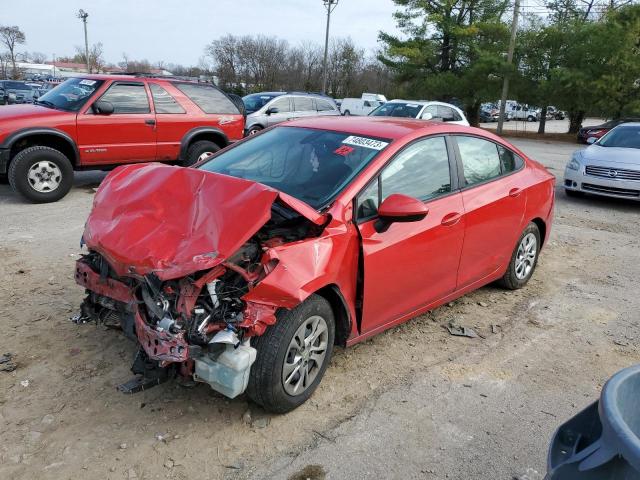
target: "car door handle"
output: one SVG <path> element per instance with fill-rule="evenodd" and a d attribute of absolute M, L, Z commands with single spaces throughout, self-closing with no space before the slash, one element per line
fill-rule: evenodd
<path fill-rule="evenodd" d="M 441 225 L 446 226 L 452 226 L 458 223 L 462 217 L 462 215 L 461 214 L 457 212 L 453 212 L 448 214 L 443 217 L 441 221 Z"/>
<path fill-rule="evenodd" d="M 152 126 L 156 124 L 156 120 L 152 119 L 146 119 L 145 122 L 145 124 L 150 125 Z"/>
<path fill-rule="evenodd" d="M 509 196 L 511 197 L 515 197 L 519 196 L 522 192 L 522 189 L 518 188 L 511 188 L 513 189 L 509 190 Z"/>

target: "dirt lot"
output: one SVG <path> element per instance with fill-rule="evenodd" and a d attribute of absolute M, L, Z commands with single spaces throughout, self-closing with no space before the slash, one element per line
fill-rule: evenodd
<path fill-rule="evenodd" d="M 490 286 L 348 350 L 338 349 L 318 391 L 307 404 L 285 416 L 269 416 L 242 397 L 231 402 L 203 385 L 189 390 L 170 383 L 130 397 L 117 392 L 114 386 L 130 377 L 129 368 L 135 346 L 116 332 L 91 325 L 77 326 L 68 321 L 84 295 L 72 280 L 73 263 L 79 252 L 79 240 L 100 173 L 81 173 L 70 195 L 56 204 L 36 206 L 23 203 L 4 185 L 0 185 L 1 228 L 0 233 L 0 353 L 13 352 L 17 366 L 15 372 L 0 372 L 0 479 L 254 478 L 313 479 L 331 478 L 512 479 L 541 480 L 548 440 L 557 425 L 596 399 L 604 380 L 620 368 L 640 362 L 640 288 L 638 278 L 640 204 L 592 198 L 570 200 L 558 188 L 555 226 L 532 281 L 525 289 L 510 293 Z M 513 142 L 560 176 L 573 145 L 519 140 Z M 450 336 L 443 327 L 451 321 L 474 327 L 483 337 L 471 339 Z"/>

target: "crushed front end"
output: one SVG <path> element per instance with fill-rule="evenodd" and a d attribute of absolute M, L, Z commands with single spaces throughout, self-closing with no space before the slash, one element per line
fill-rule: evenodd
<path fill-rule="evenodd" d="M 322 227 L 283 204 L 272 191 L 252 183 L 188 169 L 155 166 L 156 171 L 148 170 L 135 181 L 124 177 L 118 171 L 106 178 L 98 193 L 83 236 L 89 252 L 76 262 L 75 280 L 87 293 L 76 319 L 77 323 L 95 322 L 118 328 L 140 345 L 132 369 L 136 377 L 118 387 L 125 392 L 132 393 L 151 387 L 175 376 L 207 383 L 214 389 L 233 399 L 245 390 L 256 351 L 250 344 L 250 337 L 262 334 L 268 326 L 275 323 L 279 299 L 246 300 L 245 296 L 277 267 L 278 261 L 271 249 L 320 233 Z M 164 194 L 156 197 L 151 191 L 140 197 L 135 185 L 155 179 L 159 184 L 170 179 L 175 183 L 192 183 L 198 186 L 193 196 L 183 198 L 182 205 Z M 246 208 L 253 209 L 253 218 L 239 217 L 233 201 L 243 195 Z M 128 176 L 139 174 L 142 167 L 135 168 Z M 140 201 L 147 215 L 141 220 Z M 219 209 L 229 207 L 222 219 Z M 228 224 L 226 233 L 219 225 Z M 178 220 L 166 220 L 177 214 Z M 209 243 L 203 254 L 203 243 Z M 212 213 L 212 203 L 218 210 Z"/>

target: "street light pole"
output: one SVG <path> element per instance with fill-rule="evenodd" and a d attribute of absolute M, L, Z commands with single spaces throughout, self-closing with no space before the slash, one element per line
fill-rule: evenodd
<path fill-rule="evenodd" d="M 510 41 L 508 49 L 507 60 L 508 65 L 512 65 L 515 45 L 518 17 L 520 6 L 520 0 L 515 0 L 513 18 L 512 20 Z M 503 81 L 503 85 L 497 130 L 497 134 L 502 134 L 507 98 L 509 86 L 509 73 L 506 72 Z"/>
<path fill-rule="evenodd" d="M 90 15 L 81 8 L 76 16 L 83 21 L 84 30 L 85 48 L 85 54 L 87 73 L 92 73 L 90 72 L 89 49 L 88 45 L 87 24 L 87 17 Z"/>
<path fill-rule="evenodd" d="M 331 14 L 337 5 L 339 0 L 323 0 L 323 4 L 327 10 L 327 20 L 326 25 L 325 46 L 324 50 L 323 71 L 323 78 L 322 93 L 326 93 L 328 72 L 327 69 L 328 45 L 329 39 L 330 17 Z"/>

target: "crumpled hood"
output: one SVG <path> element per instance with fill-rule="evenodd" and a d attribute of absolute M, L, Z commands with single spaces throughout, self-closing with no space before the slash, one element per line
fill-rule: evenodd
<path fill-rule="evenodd" d="M 262 184 L 202 170 L 155 164 L 137 164 L 117 168 L 105 178 L 95 196 L 93 208 L 86 223 L 83 239 L 89 248 L 103 255 L 119 275 L 135 274 L 144 275 L 153 272 L 162 280 L 176 278 L 214 267 L 232 255 L 271 218 L 271 205 L 277 198 L 316 224 L 321 224 L 324 217 L 307 205 Z"/>

